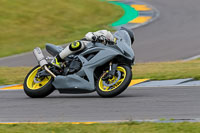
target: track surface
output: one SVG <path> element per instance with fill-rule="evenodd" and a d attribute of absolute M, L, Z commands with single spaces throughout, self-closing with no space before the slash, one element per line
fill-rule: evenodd
<path fill-rule="evenodd" d="M 188 58 L 200 54 L 200 12 L 200 7 L 199 9 L 200 1 L 198 0 L 192 0 L 194 1 L 184 0 L 143 0 L 143 1 L 152 5 L 157 8 L 160 12 L 160 16 L 157 20 L 152 23 L 141 28 L 135 29 L 136 40 L 134 46 L 136 57 L 136 61 L 139 62 L 162 61 L 166 61 L 177 60 Z M 0 59 L 0 66 L 32 66 L 37 63 L 31 53 L 23 55 L 12 58 Z"/>
<path fill-rule="evenodd" d="M 139 88 L 129 89 L 119 96 L 115 98 L 100 98 L 96 93 L 80 95 L 60 95 L 57 91 L 48 97 L 43 99 L 33 99 L 29 98 L 25 95 L 23 91 L 0 91 L 0 121 L 3 122 L 30 121 L 86 121 L 125 120 L 148 119 L 171 118 L 183 119 L 196 118 L 200 117 L 200 87 L 172 87 L 168 88 Z"/>
<path fill-rule="evenodd" d="M 193 1 L 185 0 L 141 0 L 152 5 L 157 8 L 160 12 L 160 17 L 155 21 L 144 27 L 134 30 L 136 34 L 136 41 L 135 45 L 136 61 L 138 62 L 161 61 L 167 61 L 184 59 L 190 57 L 197 55 L 200 55 L 200 14 L 200 7 L 199 9 L 200 1 L 198 0 L 191 0 Z"/>

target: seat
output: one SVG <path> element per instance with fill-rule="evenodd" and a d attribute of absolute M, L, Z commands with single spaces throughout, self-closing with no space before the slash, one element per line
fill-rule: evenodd
<path fill-rule="evenodd" d="M 55 56 L 59 54 L 63 49 L 61 46 L 57 46 L 53 44 L 47 43 L 46 45 L 46 49 L 50 55 L 51 54 L 53 56 Z"/>

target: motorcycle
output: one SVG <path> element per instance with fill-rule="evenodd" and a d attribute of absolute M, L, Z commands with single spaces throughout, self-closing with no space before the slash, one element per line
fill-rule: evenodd
<path fill-rule="evenodd" d="M 61 93 L 79 94 L 84 93 L 90 93 L 96 91 L 102 97 L 114 97 L 120 94 L 127 88 L 130 83 L 132 79 L 132 65 L 134 65 L 135 56 L 132 47 L 131 47 L 134 41 L 134 36 L 133 32 L 126 28 L 122 28 L 113 34 L 115 38 L 115 42 L 111 45 L 105 45 L 101 43 L 97 42 L 92 42 L 87 45 L 85 49 L 80 52 L 76 53 L 65 58 L 65 62 L 62 63 L 62 69 L 58 68 L 50 63 L 51 59 L 62 51 L 62 47 L 51 44 L 46 44 L 46 49 L 53 57 L 44 57 L 43 53 L 39 47 L 35 48 L 33 52 L 37 60 L 39 65 L 35 66 L 27 75 L 24 81 L 24 91 L 29 97 L 34 98 L 42 98 L 47 96 L 55 90 L 57 90 Z"/>

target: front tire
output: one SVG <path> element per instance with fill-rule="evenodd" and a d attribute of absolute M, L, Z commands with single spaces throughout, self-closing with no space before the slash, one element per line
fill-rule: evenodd
<path fill-rule="evenodd" d="M 39 69 L 41 69 L 41 67 L 39 66 L 37 66 L 33 68 L 27 75 L 24 81 L 24 91 L 26 94 L 27 95 L 32 98 L 42 98 L 47 96 L 52 93 L 55 89 L 52 84 L 53 80 L 54 79 L 50 76 L 48 76 L 38 81 L 35 81 L 35 77 Z"/>
<path fill-rule="evenodd" d="M 108 79 L 108 81 L 103 81 L 103 79 L 102 79 L 105 75 L 105 73 L 101 75 L 97 82 L 96 89 L 98 94 L 102 97 L 114 97 L 118 95 L 124 91 L 128 86 L 130 83 L 132 79 L 132 72 L 130 67 L 126 65 L 122 65 L 117 67 L 117 71 L 115 75 L 112 79 Z"/>

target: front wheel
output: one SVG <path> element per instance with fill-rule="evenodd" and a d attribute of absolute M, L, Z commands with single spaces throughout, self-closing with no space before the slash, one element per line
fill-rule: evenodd
<path fill-rule="evenodd" d="M 132 77 L 132 72 L 130 67 L 126 65 L 122 65 L 117 67 L 115 74 L 112 78 L 113 79 L 106 79 L 105 81 L 104 77 L 108 71 L 108 70 L 104 73 L 101 76 L 98 80 L 96 89 L 98 94 L 102 97 L 113 97 L 118 95 L 124 91 L 127 88 L 131 81 Z"/>
<path fill-rule="evenodd" d="M 39 71 L 43 69 L 39 66 L 37 66 L 33 68 L 27 75 L 24 81 L 24 91 L 29 97 L 34 98 L 42 98 L 47 96 L 55 90 L 55 89 L 52 84 L 53 80 L 54 79 L 50 76 L 43 77 L 37 78 L 37 76 L 36 76 L 38 72 Z"/>

